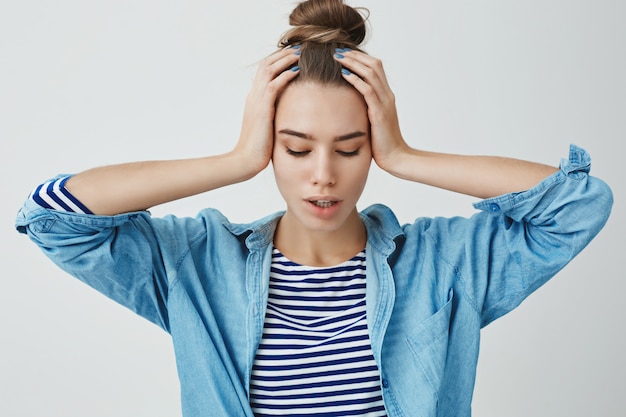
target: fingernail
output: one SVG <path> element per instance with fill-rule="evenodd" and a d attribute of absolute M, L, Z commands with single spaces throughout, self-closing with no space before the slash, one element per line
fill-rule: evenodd
<path fill-rule="evenodd" d="M 301 47 L 301 45 L 297 44 L 299 45 L 292 45 L 291 48 L 294 49 L 300 49 Z"/>
<path fill-rule="evenodd" d="M 341 53 L 345 51 L 345 49 L 341 48 L 336 48 L 336 52 L 339 53 Z"/>
<path fill-rule="evenodd" d="M 348 69 L 344 68 L 343 67 L 341 71 L 343 75 L 351 75 L 351 73 Z"/>
<path fill-rule="evenodd" d="M 300 68 L 299 66 L 295 66 L 291 68 L 291 71 L 294 72 L 298 71 Z"/>
<path fill-rule="evenodd" d="M 294 54 L 294 55 L 299 56 L 301 55 L 301 51 L 296 51 Z"/>
<path fill-rule="evenodd" d="M 339 59 L 343 59 L 344 57 L 345 56 L 339 53 L 337 53 L 333 56 L 335 56 L 335 58 Z"/>
<path fill-rule="evenodd" d="M 350 48 L 346 48 L 348 47 L 342 49 L 344 50 L 342 51 L 346 52 L 350 52 L 353 50 Z"/>

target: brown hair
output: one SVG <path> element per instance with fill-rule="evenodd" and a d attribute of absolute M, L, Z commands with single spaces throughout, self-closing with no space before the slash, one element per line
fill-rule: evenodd
<path fill-rule="evenodd" d="M 333 58 L 336 48 L 349 48 L 357 50 L 366 37 L 366 22 L 368 13 L 366 9 L 354 8 L 344 4 L 343 0 L 307 0 L 297 5 L 289 17 L 289 24 L 294 27 L 284 34 L 279 44 L 280 48 L 298 45 L 301 47 L 301 55 L 298 64 L 300 68 L 299 75 L 293 82 L 300 82 L 311 81 L 323 84 L 340 85 L 347 83 L 341 76 L 341 65 Z M 365 12 L 365 18 L 360 12 Z"/>

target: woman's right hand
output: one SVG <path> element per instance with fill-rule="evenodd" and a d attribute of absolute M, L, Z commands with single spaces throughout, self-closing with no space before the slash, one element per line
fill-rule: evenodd
<path fill-rule="evenodd" d="M 276 100 L 280 92 L 299 73 L 290 69 L 298 60 L 297 50 L 291 48 L 278 51 L 261 62 L 252 88 L 247 98 L 240 139 L 234 150 L 226 154 L 180 160 L 148 161 L 106 166 L 84 171 L 70 178 L 66 184 L 67 189 L 94 213 L 110 215 L 131 211 L 144 210 L 156 205 L 205 192 L 246 180 L 254 176 L 268 165 L 272 153 L 273 141 L 273 124 Z"/>
<path fill-rule="evenodd" d="M 273 130 L 276 100 L 281 92 L 298 74 L 298 67 L 293 65 L 298 62 L 299 54 L 297 48 L 284 48 L 263 59 L 258 68 L 253 85 L 246 100 L 240 138 L 233 152 L 245 162 L 246 169 L 250 169 L 249 177 L 253 176 L 267 167 L 271 158 L 273 145 Z"/>

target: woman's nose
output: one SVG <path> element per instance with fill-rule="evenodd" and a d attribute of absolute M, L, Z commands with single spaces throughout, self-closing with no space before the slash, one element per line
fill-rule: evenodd
<path fill-rule="evenodd" d="M 334 185 L 336 181 L 332 157 L 324 154 L 318 154 L 314 160 L 314 164 L 312 172 L 312 177 L 311 179 L 312 183 L 318 186 L 323 186 Z"/>

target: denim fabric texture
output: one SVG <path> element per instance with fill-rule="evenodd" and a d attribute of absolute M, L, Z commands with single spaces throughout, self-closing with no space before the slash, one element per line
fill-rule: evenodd
<path fill-rule="evenodd" d="M 499 196 L 474 204 L 479 211 L 470 218 L 418 218 L 414 223 L 400 225 L 390 208 L 375 204 L 360 213 L 367 229 L 367 317 L 373 353 L 380 370 L 385 404 L 389 417 L 451 416 L 460 417 L 470 416 L 481 328 L 515 308 L 529 295 L 557 273 L 593 239 L 608 219 L 614 198 L 606 183 L 589 175 L 590 159 L 585 151 L 572 144 L 569 157 L 561 162 L 561 169 L 528 191 Z M 261 338 L 267 298 L 273 234 L 281 212 L 249 224 L 232 224 L 217 210 L 205 209 L 195 218 L 153 217 L 146 211 L 104 217 L 47 210 L 28 200 L 18 213 L 16 228 L 30 237 L 57 265 L 102 293 L 168 331 L 173 339 L 181 387 L 183 413 L 185 417 L 226 416 L 253 416 L 248 401 L 250 376 L 255 352 Z"/>

